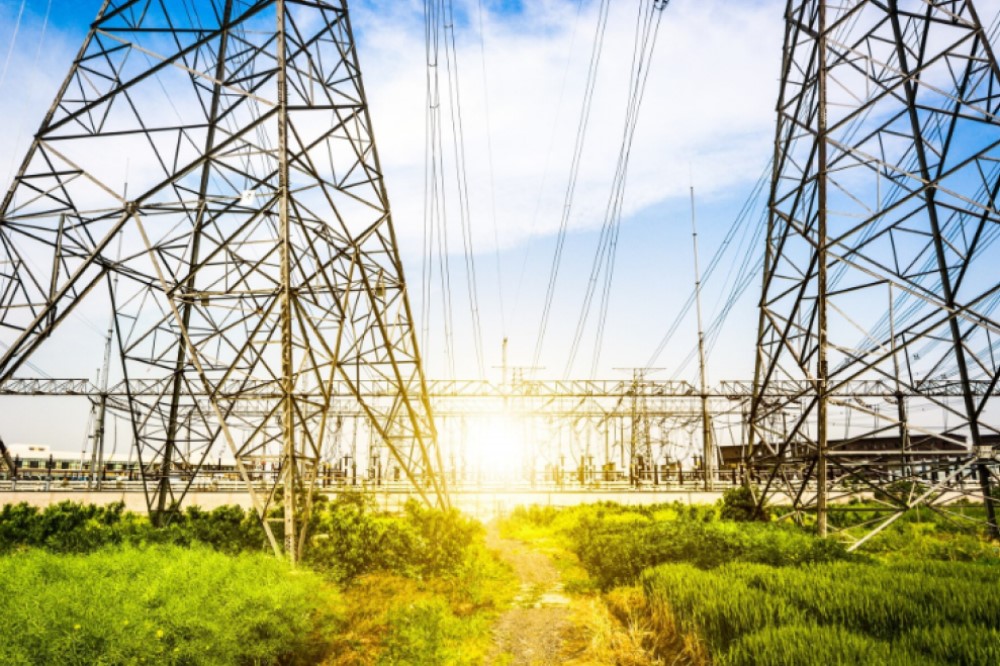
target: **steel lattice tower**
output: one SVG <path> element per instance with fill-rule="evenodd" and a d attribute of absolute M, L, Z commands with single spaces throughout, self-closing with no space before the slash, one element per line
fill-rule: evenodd
<path fill-rule="evenodd" d="M 995 501 L 988 499 L 997 474 L 996 455 L 1000 420 L 995 399 L 1000 364 L 998 259 L 1000 167 L 1000 71 L 989 40 L 971 1 L 909 0 L 788 1 L 776 138 L 751 435 L 752 456 L 762 477 L 764 498 L 779 492 L 791 499 L 796 510 L 817 510 L 819 531 L 826 534 L 828 503 L 862 491 L 886 504 L 871 524 L 875 532 L 915 504 L 961 519 L 944 505 L 960 495 L 986 504 L 987 519 L 996 535 Z M 852 396 L 845 387 L 854 380 L 878 381 L 894 399 L 883 405 Z M 929 425 L 920 413 L 946 414 L 947 427 Z M 952 454 L 935 458 L 928 449 L 948 447 Z M 955 481 L 974 475 L 970 489 Z M 939 397 L 947 384 L 955 399 Z"/>
<path fill-rule="evenodd" d="M 123 378 L 148 381 L 156 389 L 130 398 L 127 408 L 146 481 L 147 503 L 157 517 L 184 495 L 169 482 L 172 468 L 198 469 L 214 442 L 226 443 L 247 481 L 246 461 L 268 449 L 281 451 L 285 550 L 294 561 L 305 535 L 295 533 L 309 507 L 296 505 L 296 496 L 310 489 L 330 423 L 334 387 L 347 385 L 415 488 L 431 503 L 447 502 L 402 269 L 345 0 L 219 0 L 175 5 L 147 0 L 106 0 L 0 208 L 0 340 L 0 381 L 10 378 L 81 302 L 106 287 L 114 312 L 114 348 Z M 365 381 L 386 385 L 392 401 L 367 403 L 358 388 Z M 130 163 L 127 187 L 117 177 L 125 159 Z M 254 496 L 259 511 L 267 502 Z"/>

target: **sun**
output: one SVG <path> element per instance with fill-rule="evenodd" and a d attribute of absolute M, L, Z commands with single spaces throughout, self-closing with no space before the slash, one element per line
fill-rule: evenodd
<path fill-rule="evenodd" d="M 530 465 L 530 448 L 526 440 L 527 430 L 524 421 L 511 414 L 502 413 L 477 417 L 470 420 L 467 428 L 464 446 L 469 460 L 475 461 L 484 481 L 512 485 L 524 480 L 525 467 Z"/>

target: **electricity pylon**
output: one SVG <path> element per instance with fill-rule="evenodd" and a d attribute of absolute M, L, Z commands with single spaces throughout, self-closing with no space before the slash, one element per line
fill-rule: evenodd
<path fill-rule="evenodd" d="M 294 561 L 304 541 L 303 527 L 323 445 L 334 426 L 330 406 L 335 387 L 347 385 L 413 486 L 428 502 L 446 505 L 447 497 L 401 263 L 345 0 L 214 0 L 192 4 L 143 0 L 106 0 L 39 130 L 0 208 L 0 328 L 5 346 L 0 357 L 0 380 L 10 378 L 78 306 L 107 284 L 113 312 L 117 371 L 123 379 L 148 380 L 156 390 L 129 397 L 126 408 L 145 477 L 148 508 L 157 520 L 166 516 L 217 441 L 229 448 L 262 516 L 277 486 L 283 487 L 285 553 Z M 269 498 L 258 497 L 249 480 L 266 456 L 280 464 L 280 480 Z M 383 382 L 393 401 L 367 402 L 359 391 L 361 381 Z M 264 520 L 273 547 L 278 541 Z"/>
<path fill-rule="evenodd" d="M 997 534 L 992 486 L 996 483 L 999 416 L 993 400 L 998 379 L 998 258 L 1000 166 L 1000 73 L 993 50 L 972 2 L 790 0 L 786 7 L 786 24 L 753 406 L 751 415 L 753 459 L 763 475 L 764 497 L 781 491 L 797 511 L 816 510 L 819 533 L 826 534 L 832 502 L 860 492 L 884 504 L 884 513 L 873 513 L 870 535 L 885 527 L 910 507 L 921 504 L 961 522 L 967 518 L 948 506 L 959 497 L 983 502 L 990 532 Z M 845 398 L 840 388 L 852 380 L 881 381 L 894 396 L 890 405 Z M 958 400 L 935 397 L 929 387 L 954 382 Z"/>

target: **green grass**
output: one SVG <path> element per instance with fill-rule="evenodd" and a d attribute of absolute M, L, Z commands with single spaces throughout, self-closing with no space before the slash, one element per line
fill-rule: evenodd
<path fill-rule="evenodd" d="M 720 664 L 926 664 L 1000 664 L 1000 642 L 996 628 L 1000 625 L 1000 570 L 986 565 L 938 562 L 895 564 L 837 562 L 793 567 L 733 563 L 708 571 L 686 564 L 666 564 L 646 571 L 642 577 L 643 588 L 663 632 L 698 634 Z"/>
<path fill-rule="evenodd" d="M 503 527 L 509 536 L 560 543 L 574 552 L 601 588 L 612 593 L 638 581 L 645 597 L 644 610 L 653 626 L 651 642 L 668 663 L 729 665 L 902 664 L 994 665 L 1000 663 L 1000 545 L 974 530 L 961 530 L 935 513 L 912 511 L 869 543 L 864 554 L 850 554 L 835 539 L 819 539 L 810 529 L 773 521 L 744 522 L 750 515 L 723 503 L 710 507 L 688 507 L 679 504 L 637 507 L 597 504 L 559 510 L 535 507 L 515 511 Z M 857 517 L 840 515 L 837 519 L 848 523 Z"/>
<path fill-rule="evenodd" d="M 770 523 L 738 522 L 720 519 L 721 507 L 688 506 L 676 503 L 642 507 L 627 507 L 609 504 L 582 505 L 560 511 L 537 507 L 515 511 L 505 527 L 505 533 L 525 540 L 552 539 L 574 552 L 597 585 L 605 590 L 634 583 L 646 568 L 669 562 L 689 562 L 701 568 L 711 568 L 735 561 L 787 566 L 809 563 L 859 559 L 848 554 L 841 543 L 816 538 L 813 534 L 790 525 Z"/>
<path fill-rule="evenodd" d="M 315 664 L 320 663 L 477 664 L 489 646 L 491 621 L 517 591 L 510 572 L 484 549 L 482 525 L 454 511 L 437 511 L 410 502 L 401 516 L 379 512 L 369 496 L 353 493 L 317 503 L 309 531 L 310 542 L 302 568 L 294 572 L 268 552 L 256 516 L 237 507 L 224 507 L 208 512 L 193 507 L 177 514 L 166 528 L 156 529 L 146 517 L 125 511 L 121 504 L 99 507 L 64 502 L 41 510 L 23 504 L 3 507 L 0 517 L 0 664 Z"/>
<path fill-rule="evenodd" d="M 272 557 L 257 555 L 229 556 L 203 548 L 160 546 L 145 548 L 114 548 L 81 555 L 57 555 L 34 549 L 0 558 L 0 651 L 4 664 L 161 664 L 182 665 L 265 664 L 312 664 L 326 651 L 326 634 L 336 630 L 340 595 L 315 574 L 292 570 Z"/>

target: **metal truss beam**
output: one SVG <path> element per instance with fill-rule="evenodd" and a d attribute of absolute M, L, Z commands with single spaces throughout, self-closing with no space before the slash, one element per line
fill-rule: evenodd
<path fill-rule="evenodd" d="M 581 398 L 592 397 L 616 399 L 636 396 L 674 398 L 697 398 L 702 394 L 690 384 L 682 381 L 659 382 L 648 380 L 638 386 L 629 381 L 615 380 L 527 380 L 511 385 L 482 380 L 439 380 L 427 379 L 425 392 L 429 398 Z M 88 379 L 26 378 L 11 378 L 0 383 L 0 395 L 75 396 L 96 397 L 100 395 L 145 397 L 160 395 L 168 380 L 131 380 L 110 386 L 105 393 Z M 930 380 L 917 387 L 895 386 L 887 380 L 856 380 L 841 383 L 829 391 L 829 395 L 850 398 L 895 400 L 901 393 L 904 397 L 928 397 L 947 398 L 962 397 L 967 387 L 975 396 L 1000 395 L 1000 386 L 990 381 L 971 381 L 967 385 L 957 380 Z M 247 383 L 234 383 L 217 385 L 218 394 L 236 395 L 249 400 L 279 397 L 271 382 Z M 753 380 L 724 380 L 708 389 L 707 397 L 745 400 L 753 397 Z M 774 399 L 796 400 L 809 395 L 814 386 L 809 381 L 783 381 L 770 383 L 768 396 Z M 356 383 L 357 393 L 366 398 L 387 398 L 395 395 L 396 385 L 385 381 L 362 381 Z M 342 381 L 333 381 L 331 395 L 354 395 L 352 385 Z M 194 387 L 191 395 L 208 395 Z"/>

